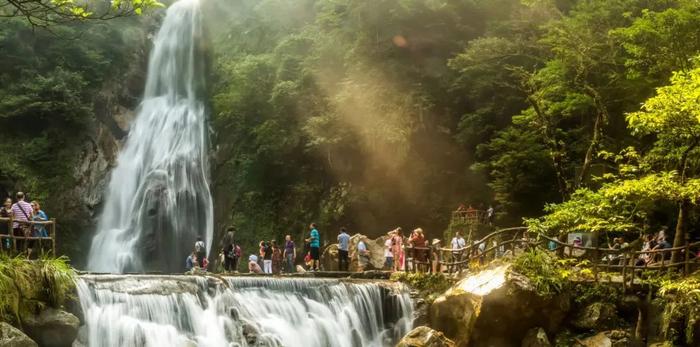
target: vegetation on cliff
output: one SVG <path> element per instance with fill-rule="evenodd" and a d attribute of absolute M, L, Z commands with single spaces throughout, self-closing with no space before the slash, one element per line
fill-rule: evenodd
<path fill-rule="evenodd" d="M 59 307 L 74 293 L 75 283 L 75 272 L 65 257 L 53 258 L 42 258 L 31 262 L 22 257 L 10 258 L 4 255 L 0 255 L 0 318 L 7 321 L 21 322 L 20 318 L 23 314 L 36 311 L 46 305 L 53 307 Z"/>

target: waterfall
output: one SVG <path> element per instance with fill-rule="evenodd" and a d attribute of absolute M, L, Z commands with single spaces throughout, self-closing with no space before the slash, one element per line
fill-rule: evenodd
<path fill-rule="evenodd" d="M 89 254 L 88 268 L 92 271 L 118 273 L 127 271 L 138 272 L 149 270 L 180 272 L 184 266 L 184 261 L 198 236 L 203 238 L 209 251 L 212 242 L 213 222 L 212 201 L 208 183 L 208 141 L 203 96 L 205 83 L 199 0 L 180 0 L 168 8 L 163 24 L 156 37 L 150 58 L 144 97 L 111 177 L 106 194 L 105 204 Z"/>
<path fill-rule="evenodd" d="M 91 347 L 114 346 L 175 346 L 208 346 L 237 347 L 256 346 L 316 347 L 392 346 L 411 328 L 413 307 L 407 289 L 401 285 L 390 288 L 377 283 L 363 282 L 354 283 L 335 280 L 313 279 L 231 278 L 190 276 L 115 276 L 85 275 L 78 280 L 78 291 L 86 325 L 86 344 Z"/>

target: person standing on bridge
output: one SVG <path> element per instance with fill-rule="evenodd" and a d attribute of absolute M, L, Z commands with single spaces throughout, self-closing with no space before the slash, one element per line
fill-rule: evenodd
<path fill-rule="evenodd" d="M 30 236 L 31 229 L 28 223 L 32 217 L 32 208 L 30 204 L 24 201 L 25 197 L 24 192 L 17 192 L 16 196 L 17 202 L 11 206 L 14 218 L 13 231 L 15 236 L 22 238 L 16 241 L 19 252 L 23 251 L 25 244 L 24 238 Z"/>
<path fill-rule="evenodd" d="M 310 245 L 310 253 L 312 261 L 311 267 L 310 271 L 319 271 L 320 247 L 320 234 L 315 223 L 311 223 L 309 229 L 310 227 L 310 237 L 306 240 Z"/>
<path fill-rule="evenodd" d="M 338 242 L 338 261 L 339 271 L 349 271 L 349 251 L 350 237 L 347 233 L 345 227 L 340 229 L 340 232 L 337 238 Z"/>
<path fill-rule="evenodd" d="M 12 198 L 6 198 L 2 207 L 0 207 L 0 218 L 4 219 L 0 221 L 0 234 L 9 236 L 11 231 L 10 220 L 13 216 L 12 207 Z M 10 237 L 2 239 L 3 243 L 2 247 L 5 250 L 10 250 L 11 241 Z"/>

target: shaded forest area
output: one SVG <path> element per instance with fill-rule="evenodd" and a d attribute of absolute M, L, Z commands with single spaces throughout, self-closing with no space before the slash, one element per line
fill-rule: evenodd
<path fill-rule="evenodd" d="M 527 224 L 550 233 L 578 230 L 639 233 L 666 225 L 692 238 L 696 220 L 699 121 L 697 56 L 700 49 L 700 3 L 687 0 L 220 0 L 203 2 L 211 56 L 210 79 L 212 143 L 212 182 L 218 231 L 234 224 L 248 250 L 260 239 L 278 238 L 289 232 L 299 239 L 310 221 L 317 222 L 330 242 L 341 225 L 373 237 L 397 226 L 422 226 L 431 238 L 443 234 L 452 210 L 462 203 L 497 207 L 499 225 Z M 50 217 L 59 217 L 60 249 L 70 254 L 83 254 L 93 231 L 88 220 L 99 210 L 99 193 L 119 141 L 125 136 L 129 117 L 125 109 L 136 108 L 142 88 L 149 36 L 161 11 L 142 17 L 52 25 L 49 31 L 33 27 L 21 18 L 0 19 L 0 194 L 23 190 L 42 201 Z M 83 168 L 95 152 L 105 164 L 96 168 Z"/>
<path fill-rule="evenodd" d="M 232 6 L 213 6 L 211 31 L 215 61 L 212 96 L 217 148 L 213 179 L 220 221 L 234 224 L 252 239 L 302 233 L 307 221 L 317 221 L 333 240 L 337 226 L 348 225 L 350 230 L 375 236 L 397 225 L 425 227 L 430 237 L 442 235 L 451 212 L 461 202 L 497 206 L 500 225 L 520 224 L 523 218 L 541 217 L 548 203 L 573 202 L 547 207 L 550 218 L 529 220 L 530 225 L 553 233 L 579 230 L 638 232 L 667 225 L 673 229 L 678 213 L 679 196 L 665 197 L 624 189 L 647 175 L 665 175 L 680 186 L 697 171 L 697 143 L 686 141 L 694 132 L 679 133 L 677 127 L 697 126 L 697 100 L 679 126 L 673 118 L 663 127 L 652 112 L 640 111 L 643 103 L 655 95 L 655 88 L 670 84 L 671 75 L 694 72 L 699 47 L 700 5 L 695 1 L 586 0 L 578 1 L 463 0 L 459 1 L 402 0 L 380 1 L 309 0 L 305 1 L 238 1 Z M 624 191 L 613 198 L 597 189 L 613 185 Z M 692 226 L 697 218 L 692 212 L 683 216 Z M 638 183 L 641 190 L 654 187 Z"/>

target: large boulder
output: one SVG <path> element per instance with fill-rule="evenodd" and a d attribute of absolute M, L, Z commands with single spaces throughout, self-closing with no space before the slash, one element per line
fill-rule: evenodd
<path fill-rule="evenodd" d="M 593 336 L 580 340 L 577 345 L 583 347 L 627 347 L 631 345 L 630 338 L 630 334 L 623 330 L 613 330 L 599 333 Z"/>
<path fill-rule="evenodd" d="M 455 346 L 454 342 L 449 339 L 441 332 L 437 331 L 425 326 L 419 326 L 411 331 L 399 341 L 396 347 L 453 347 Z"/>
<path fill-rule="evenodd" d="M 584 307 L 584 308 L 578 312 L 572 323 L 576 328 L 587 330 L 602 330 L 613 327 L 618 320 L 616 306 L 610 303 L 596 302 Z"/>
<path fill-rule="evenodd" d="M 32 340 L 20 330 L 5 322 L 0 322 L 0 347 L 38 347 L 37 343 Z"/>
<path fill-rule="evenodd" d="M 557 295 L 549 297 L 540 296 L 527 277 L 511 271 L 509 265 L 501 265 L 464 278 L 434 301 L 430 309 L 430 320 L 432 328 L 442 331 L 459 346 L 516 346 L 521 344 L 528 330 L 541 326 L 545 332 L 553 335 L 559 328 L 570 308 L 570 301 L 568 295 Z"/>
<path fill-rule="evenodd" d="M 538 328 L 533 328 L 529 330 L 526 334 L 524 339 L 522 340 L 521 347 L 552 347 L 546 332 L 542 328 L 536 327 Z"/>
<path fill-rule="evenodd" d="M 28 335 L 40 345 L 43 347 L 71 347 L 78 335 L 80 321 L 76 316 L 64 311 L 50 308 L 42 311 L 40 314 L 28 316 L 23 319 L 23 325 Z"/>
<path fill-rule="evenodd" d="M 370 253 L 370 265 L 365 270 L 379 270 L 383 269 L 385 261 L 384 254 L 384 243 L 387 237 L 380 237 L 373 240 L 369 239 L 366 244 Z M 338 244 L 332 244 L 325 248 L 320 260 L 323 271 L 338 271 Z M 357 234 L 351 236 L 349 255 L 352 255 L 356 248 L 360 240 L 365 235 Z M 350 260 L 349 270 L 352 272 L 357 271 L 357 257 L 355 257 Z"/>

